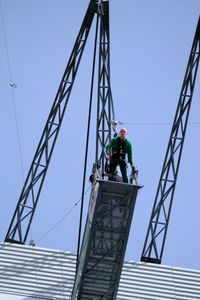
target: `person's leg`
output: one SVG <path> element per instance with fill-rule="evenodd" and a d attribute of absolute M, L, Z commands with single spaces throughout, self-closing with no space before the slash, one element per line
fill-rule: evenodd
<path fill-rule="evenodd" d="M 116 171 L 116 166 L 117 168 L 118 162 L 117 163 L 116 159 L 113 159 L 111 158 L 109 166 L 109 173 L 113 174 L 107 178 L 109 179 L 107 180 L 111 180 L 112 182 L 113 178 L 113 177 Z"/>
<path fill-rule="evenodd" d="M 127 165 L 125 161 L 123 160 L 121 160 L 119 166 L 120 164 L 120 168 L 123 180 L 124 183 L 128 183 L 127 170 Z"/>

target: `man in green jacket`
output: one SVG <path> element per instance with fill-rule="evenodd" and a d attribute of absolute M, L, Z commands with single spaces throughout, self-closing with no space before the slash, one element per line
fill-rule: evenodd
<path fill-rule="evenodd" d="M 133 170 L 134 169 L 132 157 L 132 147 L 131 142 L 127 140 L 126 135 L 127 137 L 127 132 L 126 128 L 121 128 L 120 132 L 118 137 L 114 137 L 106 147 L 106 156 L 109 160 L 110 157 L 109 172 L 114 175 L 116 170 L 116 167 L 119 165 L 124 183 L 128 183 L 127 171 L 126 154 L 128 157 L 128 162 L 131 166 Z M 113 180 L 112 176 L 109 180 Z"/>

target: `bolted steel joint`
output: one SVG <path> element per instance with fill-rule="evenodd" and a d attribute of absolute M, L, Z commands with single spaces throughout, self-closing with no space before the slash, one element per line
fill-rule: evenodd
<path fill-rule="evenodd" d="M 104 1 L 106 0 L 101 1 L 103 0 L 92 0 L 96 7 L 96 13 L 99 15 L 103 15 L 105 14 L 104 9 L 104 3 L 108 3 L 108 0 Z"/>

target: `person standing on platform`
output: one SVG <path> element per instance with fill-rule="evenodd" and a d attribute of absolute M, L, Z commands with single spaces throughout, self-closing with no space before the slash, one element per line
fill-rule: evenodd
<path fill-rule="evenodd" d="M 122 176 L 123 181 L 124 183 L 128 183 L 127 171 L 127 167 L 126 156 L 128 156 L 128 163 L 131 165 L 133 173 L 135 170 L 135 168 L 133 164 L 132 153 L 132 146 L 131 142 L 127 139 L 127 130 L 126 128 L 122 128 L 119 133 L 119 136 L 113 138 L 110 142 L 106 147 L 106 155 L 107 159 L 110 159 L 109 169 L 109 173 L 114 174 L 108 179 L 113 181 L 113 177 L 116 171 L 117 166 L 119 165 Z"/>

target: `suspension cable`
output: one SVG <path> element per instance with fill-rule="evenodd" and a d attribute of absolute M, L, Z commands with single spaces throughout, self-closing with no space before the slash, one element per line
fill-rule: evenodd
<path fill-rule="evenodd" d="M 86 172 L 87 166 L 88 151 L 89 141 L 90 126 L 91 120 L 91 111 L 92 107 L 93 91 L 94 83 L 95 67 L 96 57 L 97 41 L 98 33 L 99 21 L 99 17 L 97 14 L 96 31 L 95 35 L 94 52 L 93 57 L 92 76 L 91 82 L 90 97 L 89 107 L 88 120 L 87 132 L 86 145 L 85 153 L 84 168 L 83 176 L 82 189 L 81 206 L 80 213 L 79 230 L 78 237 L 77 256 L 76 269 L 77 269 L 79 261 L 80 245 L 81 237 L 82 221 L 83 213 L 83 209 L 85 189 Z"/>
<path fill-rule="evenodd" d="M 115 120 L 115 115 L 114 104 L 112 95 L 111 86 L 110 84 L 110 95 L 111 103 L 112 117 L 113 115 L 112 119 Z"/>
<path fill-rule="evenodd" d="M 25 177 L 24 175 L 24 171 L 22 155 L 22 149 L 21 145 L 19 129 L 17 113 L 15 104 L 14 89 L 18 86 L 14 83 L 13 82 L 12 77 L 11 66 L 9 56 L 8 46 L 6 32 L 4 18 L 2 5 L 1 0 L 0 1 L 0 9 L 2 25 L 3 30 L 3 34 L 5 45 L 6 55 L 9 73 L 9 77 L 11 90 L 11 94 L 13 107 L 14 113 L 15 122 L 17 138 L 18 143 L 19 155 L 21 170 L 23 182 Z"/>
<path fill-rule="evenodd" d="M 122 125 L 137 126 L 170 126 L 174 123 L 170 122 L 123 122 L 117 121 L 118 125 Z M 198 122 L 188 122 L 188 125 L 200 125 L 200 122 L 196 121 Z"/>
<path fill-rule="evenodd" d="M 45 233 L 35 242 L 36 244 L 42 240 L 57 227 L 60 223 L 64 221 L 64 219 L 66 219 L 71 212 L 75 209 L 81 200 L 81 198 L 72 206 L 74 207 L 72 207 L 64 213 L 64 214 L 50 229 Z M 84 194 L 86 194 L 90 188 L 92 186 L 90 185 L 89 185 Z"/>

